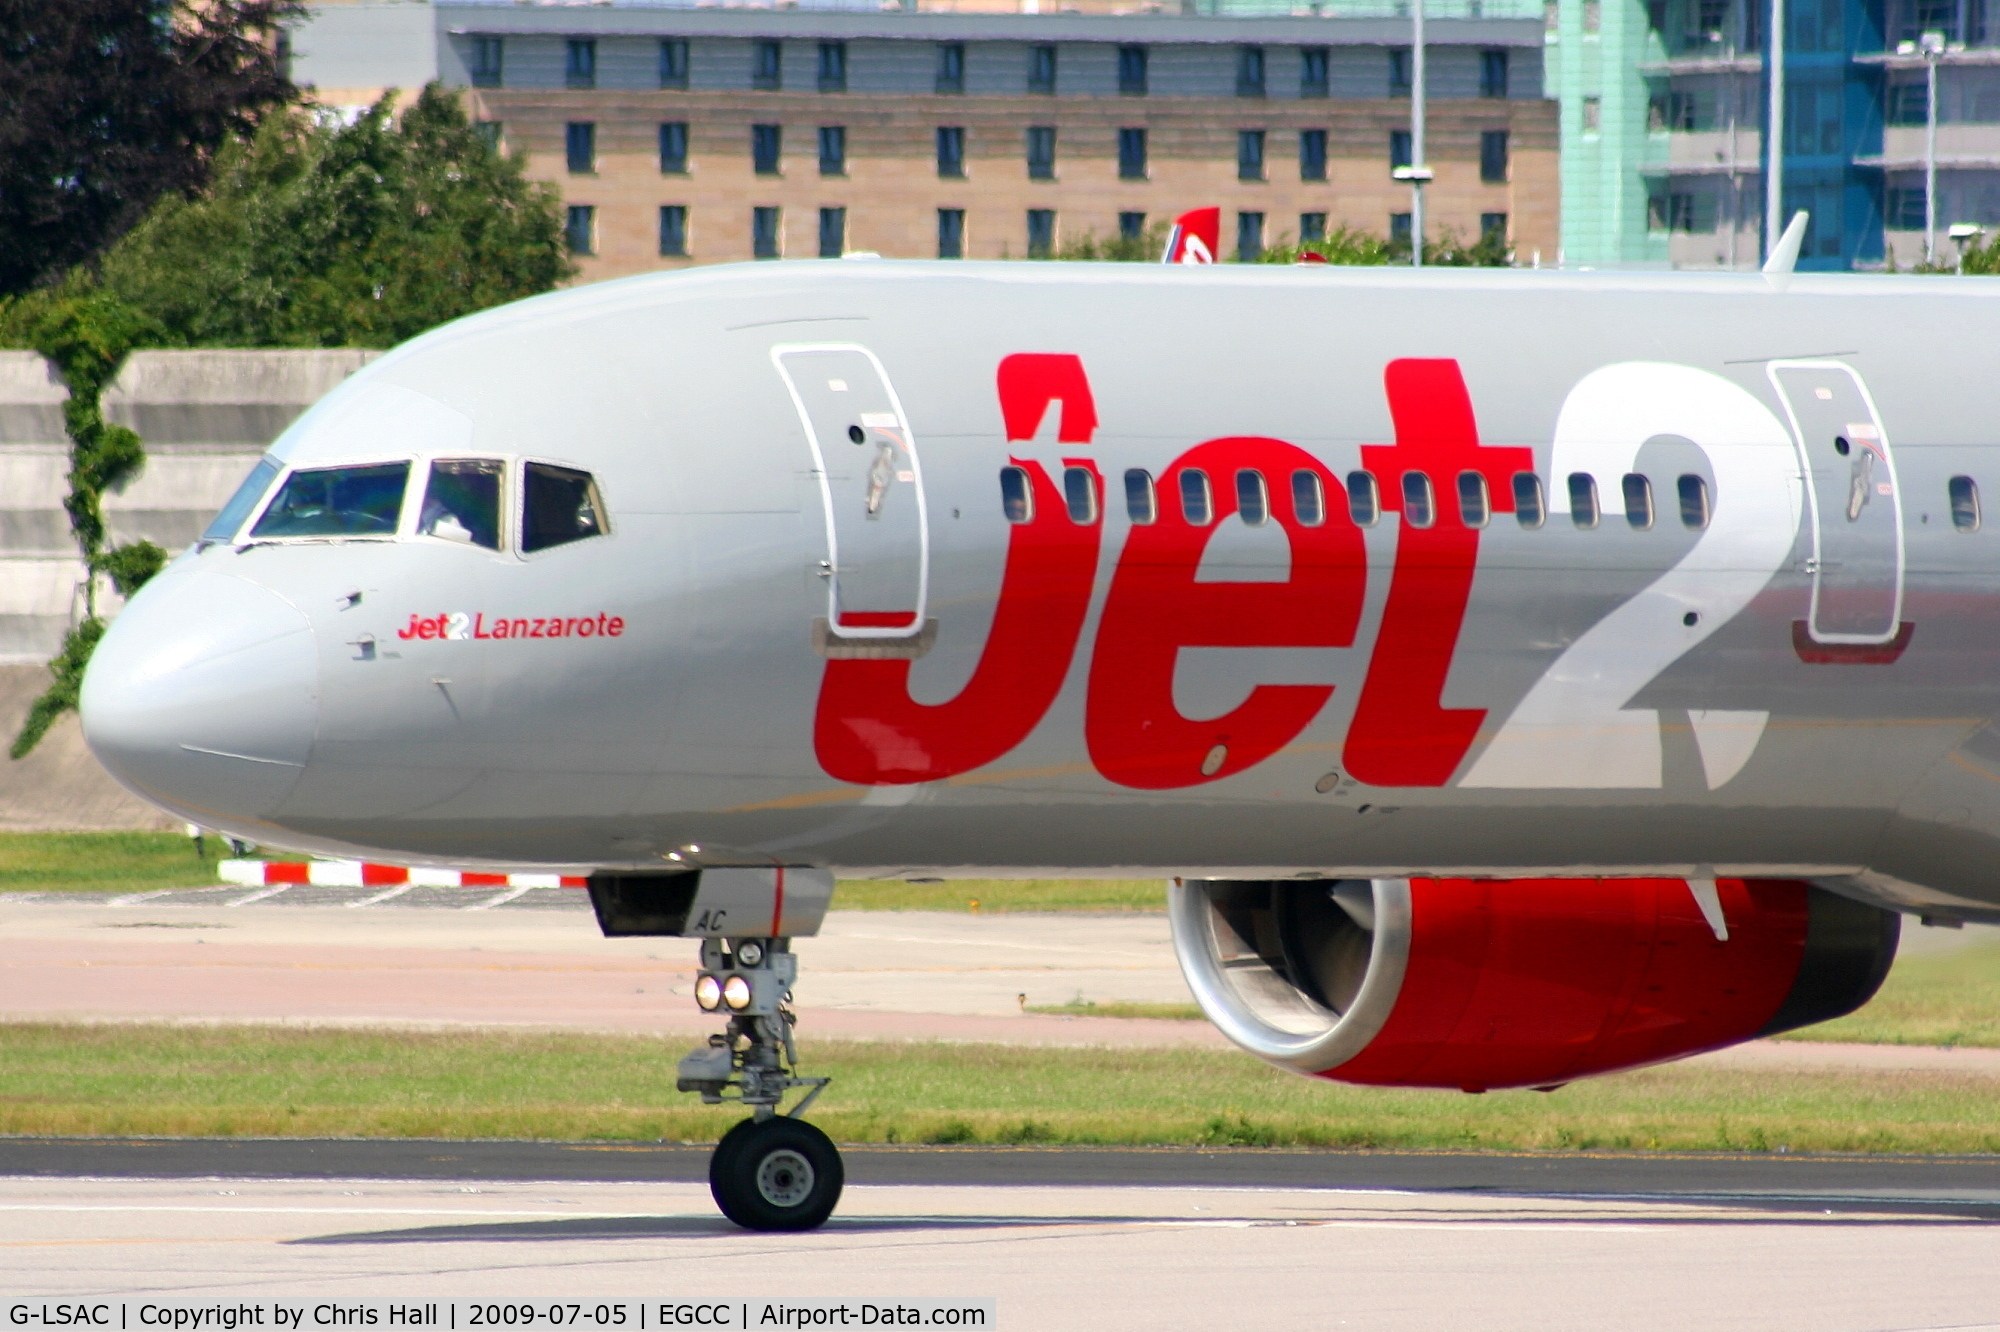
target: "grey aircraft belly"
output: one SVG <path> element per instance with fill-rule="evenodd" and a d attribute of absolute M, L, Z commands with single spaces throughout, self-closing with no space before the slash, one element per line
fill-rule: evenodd
<path fill-rule="evenodd" d="M 1494 273 L 1306 268 L 855 262 L 720 268 L 589 286 L 460 320 L 378 359 L 296 422 L 214 528 L 134 598 L 96 652 L 82 706 L 92 748 L 131 789 L 188 819 L 262 843 L 415 863 L 557 867 L 628 881 L 751 866 L 889 877 L 1177 876 L 1175 930 L 1198 995 L 1231 1035 L 1268 1059 L 1323 1073 L 1396 1018 L 1272 945 L 1237 941 L 1305 996 L 1304 1018 L 1230 999 L 1197 954 L 1228 955 L 1231 903 L 1199 884 L 1261 883 L 1285 935 L 1284 883 L 1374 883 L 1372 905 L 1343 905 L 1381 958 L 1399 928 L 1421 939 L 1430 881 L 1677 880 L 1725 940 L 1716 882 L 1804 881 L 1811 894 L 1945 919 L 2000 919 L 2000 538 L 1979 507 L 2000 494 L 1999 393 L 1968 351 L 2000 344 L 2000 286 L 1980 279 Z"/>

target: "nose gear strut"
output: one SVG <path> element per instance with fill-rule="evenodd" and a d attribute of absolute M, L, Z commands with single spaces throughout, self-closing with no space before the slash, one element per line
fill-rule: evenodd
<path fill-rule="evenodd" d="M 699 1094 L 705 1104 L 739 1103 L 751 1109 L 752 1118 L 739 1122 L 719 1143 L 710 1163 L 711 1192 L 724 1215 L 747 1228 L 761 1230 L 803 1230 L 817 1227 L 830 1215 L 842 1191 L 844 1173 L 838 1150 L 822 1131 L 799 1118 L 831 1081 L 830 1077 L 799 1077 L 793 1031 L 797 1018 L 788 1005 L 798 966 L 788 938 L 704 938 L 695 993 L 703 1010 L 728 1013 L 728 1027 L 680 1060 L 676 1089 Z M 808 1090 L 787 1112 L 778 1109 L 785 1096 L 800 1087 Z"/>

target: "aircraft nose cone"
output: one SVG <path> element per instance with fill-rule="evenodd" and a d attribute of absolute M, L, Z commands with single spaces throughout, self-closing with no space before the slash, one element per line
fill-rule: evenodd
<path fill-rule="evenodd" d="M 278 808 L 302 774 L 317 728 L 318 661 L 314 636 L 306 616 L 280 596 L 240 578 L 210 572 L 169 570 L 142 591 L 113 623 L 93 655 L 82 689 L 81 709 L 85 738 L 99 761 L 128 788 L 192 821 L 215 827 L 264 818 Z"/>

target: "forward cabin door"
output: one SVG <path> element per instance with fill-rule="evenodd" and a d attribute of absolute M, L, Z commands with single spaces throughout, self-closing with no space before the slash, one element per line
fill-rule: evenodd
<path fill-rule="evenodd" d="M 879 360 L 866 348 L 852 344 L 815 344 L 774 347 L 772 357 L 790 392 L 810 445 L 825 507 L 829 629 L 843 639 L 912 639 L 923 630 L 927 595 L 928 545 L 925 500 L 917 445 L 899 401 Z"/>
<path fill-rule="evenodd" d="M 1811 638 L 1824 643 L 1885 643 L 1898 634 L 1904 575 L 1904 538 L 1899 486 L 1889 440 L 1865 384 L 1850 366 L 1837 361 L 1776 361 L 1768 372 L 1785 404 L 1799 453 L 1813 531 L 1812 593 L 1808 627 Z"/>

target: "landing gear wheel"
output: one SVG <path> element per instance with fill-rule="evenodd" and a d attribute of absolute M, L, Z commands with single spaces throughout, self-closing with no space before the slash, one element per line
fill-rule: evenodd
<path fill-rule="evenodd" d="M 825 1134 L 810 1123 L 780 1115 L 761 1120 L 740 1121 L 720 1141 L 709 1163 L 711 1192 L 722 1213 L 740 1226 L 759 1231 L 801 1231 L 818 1227 L 829 1217 L 841 1195 L 845 1174 L 837 1148 Z"/>

